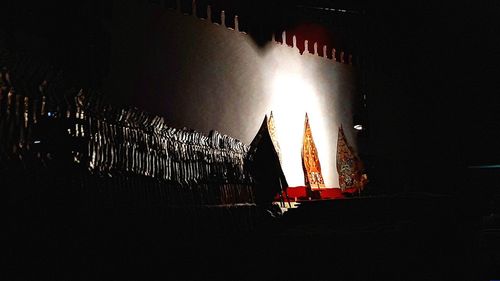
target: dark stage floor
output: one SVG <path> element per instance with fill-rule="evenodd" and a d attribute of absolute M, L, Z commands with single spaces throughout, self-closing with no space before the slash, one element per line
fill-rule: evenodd
<path fill-rule="evenodd" d="M 9 222 L 8 259 L 7 280 L 312 280 L 488 280 L 500 277 L 500 226 L 495 223 L 494 216 L 482 218 L 465 211 L 455 198 L 423 194 L 405 196 L 365 197 L 338 200 L 302 202 L 299 208 L 291 209 L 280 217 L 272 217 L 264 210 L 253 210 L 252 216 L 257 219 L 253 230 L 243 230 L 235 226 L 249 215 L 245 213 L 219 216 L 223 221 L 214 222 L 216 216 L 198 217 L 198 226 L 185 220 L 193 220 L 193 214 L 188 212 L 179 215 L 176 220 L 159 215 L 155 210 L 134 209 L 124 213 L 102 208 L 97 212 L 77 213 L 72 218 L 58 214 L 40 214 L 40 220 L 25 217 L 25 224 L 18 213 L 15 221 Z"/>

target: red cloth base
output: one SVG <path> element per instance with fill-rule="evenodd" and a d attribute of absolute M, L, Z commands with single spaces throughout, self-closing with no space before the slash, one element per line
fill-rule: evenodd
<path fill-rule="evenodd" d="M 351 189 L 347 189 L 342 193 L 346 194 L 345 193 L 351 194 L 358 193 L 358 189 L 354 188 L 349 188 Z"/>
<path fill-rule="evenodd" d="M 326 188 L 328 189 L 324 189 L 320 190 L 321 199 L 339 199 L 344 198 L 344 196 L 339 188 Z"/>
<path fill-rule="evenodd" d="M 288 187 L 287 190 L 288 197 L 291 201 L 308 200 L 309 198 L 306 191 L 306 187 L 304 186 L 299 186 L 295 187 Z M 342 193 L 342 191 L 338 188 L 325 188 L 323 189 L 315 189 L 314 191 L 320 195 L 320 199 L 338 199 L 345 198 L 345 197 Z M 277 201 L 280 199 L 279 195 L 277 195 L 275 199 Z M 285 195 L 283 194 L 283 195 L 285 197 L 285 201 L 286 199 Z M 319 198 L 314 198 L 317 199 Z"/>
<path fill-rule="evenodd" d="M 306 188 L 305 186 L 299 186 L 297 187 L 288 187 L 287 189 L 287 193 L 290 200 L 297 200 L 300 198 L 305 198 L 307 197 Z"/>

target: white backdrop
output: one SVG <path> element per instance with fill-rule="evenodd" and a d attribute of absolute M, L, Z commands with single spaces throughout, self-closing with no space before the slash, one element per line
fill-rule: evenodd
<path fill-rule="evenodd" d="M 352 127 L 351 100 L 356 91 L 355 67 L 310 54 L 300 54 L 298 49 L 272 42 L 262 48 L 257 47 L 250 36 L 204 20 L 167 10 L 155 10 L 151 6 L 129 3 L 120 14 L 124 16 L 115 20 L 115 24 L 129 26 L 126 32 L 118 33 L 113 40 L 113 68 L 111 72 L 118 84 L 112 85 L 111 91 L 125 103 L 132 103 L 143 109 L 165 116 L 167 121 L 174 127 L 186 127 L 205 132 L 214 129 L 229 135 L 249 144 L 257 132 L 265 114 L 273 113 L 282 156 L 284 172 L 290 186 L 304 185 L 301 157 L 305 112 L 308 112 L 311 128 L 318 151 L 326 187 L 338 187 L 338 176 L 336 170 L 336 147 L 338 126 L 342 123 L 348 140 L 355 147 L 354 133 Z"/>

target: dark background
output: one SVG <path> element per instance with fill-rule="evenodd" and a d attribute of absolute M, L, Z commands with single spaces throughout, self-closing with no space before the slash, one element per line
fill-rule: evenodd
<path fill-rule="evenodd" d="M 450 195 L 443 197 L 385 197 L 378 200 L 347 200 L 302 208 L 300 212 L 292 213 L 284 220 L 283 235 L 269 240 L 265 231 L 261 239 L 255 239 L 254 257 L 267 257 L 259 263 L 245 255 L 246 248 L 235 248 L 245 263 L 227 256 L 217 245 L 232 246 L 225 237 L 216 244 L 198 242 L 205 250 L 197 249 L 185 239 L 165 263 L 155 261 L 163 275 L 164 264 L 183 265 L 180 255 L 195 257 L 209 265 L 223 259 L 234 266 L 241 265 L 249 272 L 265 264 L 268 269 L 275 260 L 272 254 L 287 250 L 285 243 L 307 243 L 316 247 L 295 248 L 293 253 L 311 258 L 323 253 L 335 253 L 337 268 L 345 276 L 360 280 L 364 277 L 355 262 L 360 261 L 366 272 L 378 272 L 381 278 L 395 275 L 394 280 L 456 280 L 478 275 L 498 278 L 498 233 L 490 230 L 498 229 L 499 195 L 499 169 L 476 169 L 469 166 L 500 164 L 500 151 L 498 144 L 500 108 L 497 73 L 498 49 L 495 45 L 497 9 L 492 5 L 423 5 L 415 4 L 395 6 L 386 3 L 300 0 L 288 1 L 199 1 L 213 4 L 214 10 L 222 8 L 240 15 L 242 29 L 250 33 L 257 43 L 264 45 L 273 32 L 296 29 L 300 26 L 315 26 L 328 31 L 324 40 L 359 57 L 357 64 L 362 73 L 361 85 L 366 101 L 360 97 L 356 115 L 367 128 L 358 137 L 361 157 L 365 162 L 371 182 L 366 191 L 370 194 L 410 194 L 419 192 Z M 32 3 L 16 1 L 1 4 L 0 48 L 32 56 L 62 69 L 66 80 L 77 87 L 93 88 L 105 93 L 113 68 L 111 64 L 113 34 L 124 30 L 112 23 L 120 1 L 95 1 L 66 3 L 51 1 Z M 155 230 L 164 226 L 151 223 L 157 236 L 154 240 L 142 228 L 143 216 L 137 220 L 136 232 L 107 225 L 110 240 L 102 239 L 100 229 L 91 230 L 102 244 L 82 243 L 81 248 L 98 249 L 126 233 L 132 233 L 124 245 L 138 246 L 128 254 L 134 258 L 132 264 L 148 273 L 153 266 L 146 263 L 165 256 L 163 250 L 172 246 L 160 246 L 152 241 L 169 244 L 161 235 L 170 231 L 166 226 L 162 233 Z M 308 273 L 312 271 L 292 255 L 292 265 L 283 260 L 278 264 Z M 67 237 L 67 244 L 62 243 L 61 264 L 71 263 L 67 245 L 78 244 Z M 87 260 L 99 260 L 107 272 L 110 259 L 106 256 L 87 254 Z M 149 241 L 156 255 L 145 254 L 137 241 Z M 109 256 L 115 258 L 122 246 L 117 241 Z M 173 2 L 149 1 L 150 5 L 174 6 Z M 362 228 L 377 220 L 373 232 L 365 232 Z M 349 12 L 328 11 L 311 7 L 345 9 Z M 19 265 L 24 270 L 25 255 L 18 254 Z M 35 251 L 26 243 L 24 252 L 31 256 Z M 23 220 L 17 220 L 10 224 L 23 229 Z M 52 250 L 51 244 L 39 243 L 42 250 Z M 189 13 L 189 1 L 183 2 L 183 11 Z M 336 234 L 341 244 L 328 243 Z M 63 216 L 56 224 L 65 225 L 69 221 Z M 320 260 L 319 265 L 331 266 L 330 260 Z M 79 268 L 63 268 L 69 272 L 78 272 Z M 59 236 L 66 237 L 65 232 L 55 228 Z M 44 268 L 45 259 L 35 263 Z M 87 274 L 100 271 L 87 269 Z M 61 202 L 69 202 L 60 194 Z M 417 273 L 412 278 L 407 272 Z M 65 208 L 56 214 L 64 214 Z M 10 247 L 17 253 L 19 248 Z M 128 223 L 129 217 L 122 217 Z"/>

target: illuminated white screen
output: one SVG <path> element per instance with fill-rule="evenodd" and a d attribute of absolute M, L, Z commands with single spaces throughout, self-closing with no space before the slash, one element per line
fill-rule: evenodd
<path fill-rule="evenodd" d="M 276 135 L 281 149 L 283 170 L 290 186 L 304 185 L 304 178 L 301 155 L 305 117 L 306 112 L 308 113 L 309 121 L 320 160 L 326 187 L 338 187 L 338 180 L 331 169 L 335 169 L 330 158 L 332 145 L 328 136 L 330 129 L 325 122 L 336 123 L 336 119 L 326 120 L 324 111 L 335 107 L 334 104 L 321 104 L 322 84 L 318 86 L 315 67 L 302 62 L 305 58 L 294 53 L 292 49 L 281 50 L 279 45 L 269 52 L 267 59 L 273 65 L 266 65 L 270 71 L 268 77 L 268 90 L 271 97 L 268 107 L 273 112 L 276 128 Z"/>
<path fill-rule="evenodd" d="M 186 127 L 207 133 L 213 129 L 249 144 L 257 133 L 265 115 L 272 111 L 275 121 L 277 137 L 281 150 L 283 168 L 290 186 L 304 185 L 301 157 L 305 113 L 307 113 L 321 164 L 326 187 L 338 187 L 338 176 L 336 170 L 336 150 L 338 127 L 342 124 L 349 142 L 355 147 L 351 107 L 351 99 L 356 90 L 354 67 L 311 54 L 300 54 L 298 49 L 272 42 L 263 47 L 257 46 L 250 36 L 192 17 L 167 11 L 161 17 L 156 13 L 154 17 L 145 9 L 143 17 L 137 17 L 138 10 L 134 9 L 126 22 L 142 21 L 137 35 L 144 41 L 133 49 L 134 45 L 125 43 L 130 42 L 128 33 L 123 34 L 122 42 L 130 49 L 127 54 L 121 50 L 115 53 L 123 55 L 123 61 L 128 61 L 139 54 L 140 65 L 134 68 L 116 67 L 120 78 L 115 91 L 121 99 L 126 91 L 133 93 L 136 102 L 141 108 L 164 115 L 170 126 L 177 127 Z"/>

